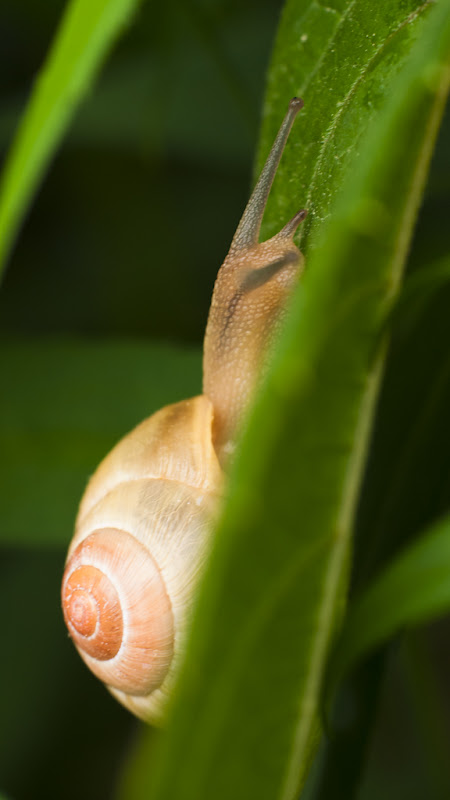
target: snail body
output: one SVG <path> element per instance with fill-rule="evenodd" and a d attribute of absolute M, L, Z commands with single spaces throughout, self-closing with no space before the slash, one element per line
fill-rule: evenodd
<path fill-rule="evenodd" d="M 225 473 L 243 420 L 286 307 L 286 302 L 302 266 L 302 255 L 293 242 L 293 234 L 307 212 L 301 211 L 270 241 L 258 243 L 261 220 L 279 160 L 297 111 L 302 107 L 302 101 L 293 99 L 216 280 L 204 342 L 204 394 L 160 409 L 123 438 L 104 459 L 89 482 L 81 503 L 62 581 L 62 609 L 69 632 L 84 661 L 118 699 L 134 713 L 149 722 L 160 722 L 177 673 L 195 590 L 209 551 L 212 529 L 220 508 Z"/>

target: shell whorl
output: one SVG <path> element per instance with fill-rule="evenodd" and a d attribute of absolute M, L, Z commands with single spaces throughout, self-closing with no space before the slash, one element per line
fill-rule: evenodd
<path fill-rule="evenodd" d="M 63 579 L 62 596 L 64 614 L 69 632 L 84 661 L 121 702 L 142 718 L 155 723 L 160 720 L 171 691 L 182 651 L 185 632 L 192 605 L 192 598 L 209 546 L 211 528 L 219 507 L 223 475 L 211 441 L 212 405 L 204 395 L 163 408 L 143 422 L 120 441 L 99 466 L 89 483 L 82 501 Z"/>
<path fill-rule="evenodd" d="M 84 660 L 98 677 L 112 687 L 134 695 L 147 695 L 162 683 L 168 671 L 173 655 L 174 636 L 171 604 L 158 568 L 148 551 L 133 536 L 121 530 L 106 528 L 94 532 L 81 542 L 70 558 L 65 571 L 62 587 L 62 598 L 65 620 L 71 636 Z"/>

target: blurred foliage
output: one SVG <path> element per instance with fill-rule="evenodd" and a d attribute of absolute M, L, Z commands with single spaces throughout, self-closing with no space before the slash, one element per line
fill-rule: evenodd
<path fill-rule="evenodd" d="M 347 616 L 335 650 L 328 665 L 330 685 L 329 691 L 333 692 L 340 683 L 343 677 L 360 658 L 390 638 L 402 628 L 416 626 L 422 622 L 443 615 L 450 607 L 450 583 L 448 579 L 450 571 L 450 516 L 436 524 L 396 558 L 392 560 L 378 578 L 370 584 L 361 597 L 354 601 Z"/>
<path fill-rule="evenodd" d="M 250 170 L 261 104 L 265 69 L 281 2 L 228 2 L 180 2 L 142 5 L 137 22 L 120 41 L 99 82 L 91 92 L 40 193 L 36 214 L 33 210 L 12 259 L 0 297 L 0 331 L 7 333 L 36 333 L 137 334 L 201 342 L 212 285 L 248 193 Z M 2 89 L 3 148 L 13 129 L 11 124 L 21 109 L 50 42 L 62 4 L 52 10 L 49 4 L 36 27 L 30 4 L 2 4 L 1 35 L 8 39 L 8 47 L 2 47 L 3 76 L 8 76 L 8 85 Z M 10 56 L 13 41 L 17 43 L 17 52 Z"/>
<path fill-rule="evenodd" d="M 263 1 L 142 3 L 138 20 L 122 37 L 78 115 L 34 203 L 11 258 L 0 295 L 2 382 L 2 505 L 7 515 L 1 519 L 0 616 L 3 632 L 0 692 L 0 787 L 9 799 L 112 798 L 122 763 L 142 725 L 117 705 L 83 665 L 67 636 L 60 609 L 60 579 L 81 488 L 94 466 L 119 436 L 160 405 L 200 391 L 200 349 L 213 282 L 247 198 L 266 68 L 282 0 Z M 38 5 L 26 0 L 2 3 L 0 10 L 0 146 L 3 157 L 37 73 L 43 62 L 65 4 L 59 0 Z M 38 443 L 49 434 L 46 467 L 37 460 Z M 41 414 L 32 414 L 27 398 L 31 387 Z M 88 349 L 92 360 L 89 374 L 83 368 L 83 355 Z M 66 471 L 76 447 L 77 473 Z M 18 444 L 25 449 L 26 460 L 18 470 Z M 51 481 L 55 480 L 55 507 L 50 500 Z M 161 347 L 148 345 L 149 338 L 163 343 Z M 89 425 L 94 410 L 97 428 Z M 164 342 L 179 342 L 175 350 Z"/>
<path fill-rule="evenodd" d="M 88 342 L 63 338 L 40 338 L 34 341 L 10 341 L 0 346 L 0 369 L 4 382 L 0 404 L 0 448 L 7 467 L 0 485 L 1 530 L 0 542 L 12 546 L 65 546 L 87 478 L 105 455 L 124 433 L 158 408 L 199 392 L 201 384 L 201 352 L 196 349 L 118 340 Z M 34 386 L 33 403 L 29 398 L 29 386 Z"/>
<path fill-rule="evenodd" d="M 168 4 L 142 3 L 136 22 L 122 37 L 80 111 L 35 201 L 9 264 L 0 295 L 1 373 L 1 506 L 0 618 L 3 631 L 0 694 L 0 788 L 9 799 L 137 797 L 156 736 L 122 710 L 84 667 L 66 635 L 59 608 L 59 584 L 78 493 L 97 460 L 119 436 L 155 407 L 200 390 L 200 347 L 214 278 L 246 200 L 268 60 L 281 6 L 280 0 L 176 0 Z M 353 585 L 357 591 L 397 552 L 448 507 L 450 490 L 450 434 L 449 289 L 444 282 L 407 329 L 399 316 L 387 365 L 358 516 Z M 442 623 L 365 663 L 342 691 L 333 720 L 333 734 L 321 753 L 308 791 L 316 797 L 354 797 L 364 800 L 394 795 L 397 800 L 445 800 L 448 796 L 448 765 L 430 741 L 449 739 L 448 630 Z M 5 0 L 0 9 L 0 149 L 4 153 L 55 31 L 64 3 Z M 447 210 L 450 202 L 450 114 L 442 127 L 408 264 L 411 275 L 448 256 Z M 273 196 L 265 233 L 289 213 L 283 193 Z M 313 193 L 307 204 L 312 213 L 304 234 L 314 240 L 314 226 L 328 200 Z M 301 39 L 306 22 L 286 21 L 297 34 L 305 71 L 318 55 Z M 312 3 L 325 38 L 342 1 L 327 8 Z M 264 153 L 281 116 L 269 106 L 263 134 Z M 318 130 L 305 119 L 305 153 L 322 144 Z M 302 153 L 292 150 L 282 164 L 285 180 L 294 160 L 301 162 Z M 301 88 L 281 64 L 286 94 Z M 272 103 L 283 102 L 273 94 L 277 76 L 271 75 Z M 313 184 L 305 173 L 300 190 Z M 29 395 L 40 413 L 30 414 Z M 45 464 L 41 456 L 44 439 L 48 443 Z M 50 495 L 53 480 L 56 493 L 53 507 Z M 368 126 L 376 109 L 368 107 Z"/>

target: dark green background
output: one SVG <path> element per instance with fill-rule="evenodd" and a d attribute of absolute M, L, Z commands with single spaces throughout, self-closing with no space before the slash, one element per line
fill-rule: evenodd
<path fill-rule="evenodd" d="M 0 296 L 0 334 L 3 340 L 80 337 L 89 341 L 121 337 L 182 344 L 200 349 L 214 279 L 248 195 L 267 64 L 282 2 L 247 0 L 179 1 L 166 4 L 143 4 L 134 26 L 124 35 L 78 116 L 37 197 L 11 259 Z M 142 726 L 113 701 L 86 669 L 66 636 L 59 608 L 59 586 L 66 548 L 9 548 L 2 549 L 0 567 L 0 624 L 2 631 L 0 690 L 0 790 L 15 800 L 34 798 L 112 798 L 117 778 Z M 357 550 L 355 585 L 363 582 L 391 553 L 449 505 L 449 427 L 441 425 L 450 401 L 448 368 L 449 290 L 433 297 L 411 335 L 398 326 L 389 362 L 360 513 L 360 526 L 377 545 L 377 553 L 366 554 L 363 541 Z M 439 623 L 428 631 L 408 637 L 392 650 L 384 684 L 376 662 L 367 665 L 342 700 L 328 768 L 328 797 L 339 797 L 339 773 L 366 742 L 358 733 L 358 697 L 381 697 L 375 734 L 371 746 L 359 799 L 444 800 L 448 786 L 442 784 L 440 745 L 450 739 L 450 726 L 441 729 L 426 719 L 442 704 L 450 711 L 448 684 L 449 650 L 447 629 Z M 64 3 L 5 0 L 0 9 L 0 145 L 2 157 L 56 28 Z M 447 115 L 439 142 L 409 264 L 409 272 L 448 253 L 448 210 L 450 206 L 449 119 Z M 434 375 L 441 375 L 438 409 L 432 409 L 429 425 L 417 425 L 423 410 L 432 399 Z M 145 412 L 130 404 L 123 421 L 123 433 Z M 199 368 L 183 378 L 187 394 L 199 389 Z M 402 463 L 402 485 L 391 491 L 396 462 Z M 412 453 L 403 448 L 417 424 Z M 432 695 L 421 699 L 424 685 L 439 698 L 434 708 Z M 429 730 L 437 731 L 435 742 L 429 742 Z"/>

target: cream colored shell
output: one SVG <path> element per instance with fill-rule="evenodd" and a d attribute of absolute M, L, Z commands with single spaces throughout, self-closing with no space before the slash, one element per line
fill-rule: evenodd
<path fill-rule="evenodd" d="M 137 715 L 147 720 L 158 721 L 161 715 L 177 670 L 192 602 L 193 592 L 209 548 L 210 530 L 218 511 L 222 485 L 222 472 L 212 445 L 212 405 L 204 395 L 163 408 L 146 420 L 120 441 L 100 465 L 90 481 L 80 506 L 75 535 L 69 551 L 68 561 L 79 544 L 94 531 L 105 528 L 112 528 L 131 533 L 151 554 L 160 571 L 172 607 L 174 638 L 174 656 L 162 685 L 148 696 L 133 695 L 108 687 L 119 700 Z"/>

